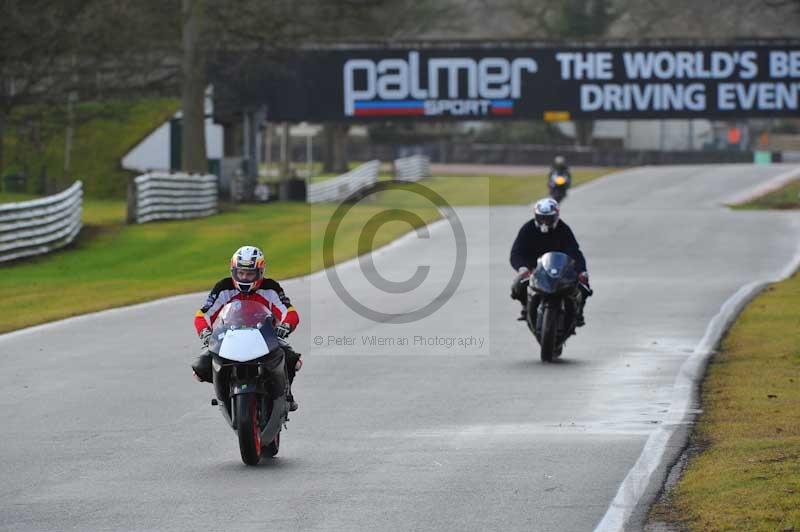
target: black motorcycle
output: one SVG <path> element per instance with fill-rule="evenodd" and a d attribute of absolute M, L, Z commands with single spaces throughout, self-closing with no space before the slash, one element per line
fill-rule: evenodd
<path fill-rule="evenodd" d="M 528 284 L 527 319 L 529 328 L 534 334 L 541 347 L 541 362 L 550 362 L 561 355 L 565 341 L 575 332 L 576 322 L 575 318 L 580 295 L 578 277 L 573 259 L 562 252 L 548 252 L 539 258 L 535 269 Z"/>
<path fill-rule="evenodd" d="M 553 172 L 548 179 L 549 196 L 560 203 L 566 196 L 571 184 L 571 179 L 569 174 Z"/>
<path fill-rule="evenodd" d="M 242 461 L 248 465 L 257 465 L 263 455 L 275 456 L 279 449 L 281 428 L 288 419 L 288 403 L 286 399 L 288 384 L 281 340 L 276 336 L 272 323 L 272 315 L 264 305 L 255 301 L 236 301 L 226 304 L 215 321 L 209 346 L 212 357 L 213 381 L 216 397 L 211 403 L 219 406 L 221 413 L 233 430 L 237 432 Z"/>

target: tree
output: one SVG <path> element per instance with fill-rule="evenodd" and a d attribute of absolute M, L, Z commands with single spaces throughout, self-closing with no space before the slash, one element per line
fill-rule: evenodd
<path fill-rule="evenodd" d="M 207 164 L 205 134 L 205 110 L 206 66 L 206 47 L 202 40 L 210 38 L 207 27 L 209 22 L 206 16 L 207 0 L 182 0 L 182 81 L 181 85 L 182 117 L 182 169 L 188 173 L 207 174 Z"/>
<path fill-rule="evenodd" d="M 176 53 L 169 43 L 173 33 L 166 3 L 155 0 L 122 0 L 111 2 L 100 0 L 3 0 L 3 15 L 0 19 L 0 175 L 5 167 L 3 144 L 5 129 L 42 114 L 33 109 L 16 117 L 15 110 L 36 105 L 65 108 L 69 98 L 73 101 L 162 90 L 174 79 Z M 59 118 L 58 113 L 51 113 L 51 118 Z M 64 113 L 63 120 L 68 120 L 69 113 Z"/>
<path fill-rule="evenodd" d="M 10 122 L 12 111 L 21 105 L 46 98 L 52 100 L 63 94 L 58 74 L 59 64 L 64 64 L 75 45 L 74 34 L 65 28 L 76 25 L 89 8 L 90 1 L 67 1 L 54 6 L 47 6 L 48 2 L 40 0 L 14 0 L 5 2 L 3 15 L 0 19 L 0 175 L 4 167 L 4 133 Z"/>
<path fill-rule="evenodd" d="M 739 0 L 698 2 L 691 0 L 675 0 L 671 2 L 657 2 L 643 3 L 630 0 L 616 0 L 615 8 L 620 14 L 613 22 L 608 31 L 608 36 L 616 38 L 680 38 L 719 39 L 744 37 L 759 38 L 786 37 L 794 36 L 800 23 L 800 0 Z"/>
<path fill-rule="evenodd" d="M 615 38 L 641 39 L 652 38 L 699 38 L 770 37 L 793 36 L 800 25 L 800 0 L 738 0 L 707 2 L 698 2 L 694 0 L 676 0 L 669 2 L 641 2 L 634 0 L 508 0 L 504 2 L 489 2 L 483 0 L 485 8 L 491 4 L 498 19 L 508 22 L 516 19 L 526 24 L 504 24 L 513 29 L 510 33 L 497 32 L 490 36 L 498 38 L 516 37 L 556 39 L 592 39 Z M 593 121 L 576 121 L 576 141 L 584 146 L 591 142 Z"/>
<path fill-rule="evenodd" d="M 184 11 L 183 28 L 183 125 L 184 137 L 183 154 L 184 168 L 199 171 L 206 163 L 192 146 L 205 145 L 202 99 L 208 81 L 207 70 L 200 65 L 223 62 L 216 75 L 235 74 L 255 54 L 261 59 L 273 59 L 279 62 L 281 57 L 306 44 L 377 39 L 409 38 L 417 35 L 438 23 L 443 26 L 453 21 L 450 3 L 432 0 L 309 0 L 302 2 L 283 0 L 266 3 L 255 0 L 241 0 L 234 4 L 220 0 L 183 0 Z M 348 128 L 344 123 L 326 126 L 326 138 L 330 145 L 325 166 L 339 170 L 347 168 L 345 141 Z M 190 140 L 186 132 L 192 132 Z"/>
<path fill-rule="evenodd" d="M 513 0 L 512 9 L 524 19 L 530 21 L 532 28 L 541 33 L 543 38 L 572 39 L 588 39 L 605 37 L 611 25 L 623 12 L 612 8 L 610 0 L 560 0 L 556 2 Z M 591 146 L 595 121 L 583 119 L 574 121 L 575 127 L 575 139 L 577 146 Z"/>
<path fill-rule="evenodd" d="M 461 6 L 452 1 L 418 0 L 396 0 L 391 2 L 376 1 L 366 13 L 358 18 L 342 19 L 342 26 L 338 31 L 342 38 L 347 38 L 352 41 L 365 40 L 394 40 L 441 37 L 441 34 L 462 28 L 463 19 Z M 324 124 L 323 132 L 325 147 L 323 158 L 323 171 L 339 173 L 348 171 L 347 148 L 346 144 L 350 127 L 346 122 Z"/>
<path fill-rule="evenodd" d="M 348 171 L 349 167 L 349 163 L 346 151 L 346 141 L 350 126 L 346 123 L 338 122 L 333 123 L 326 123 L 323 127 L 323 135 L 325 148 L 323 154 L 323 167 L 322 171 L 328 173 L 343 173 Z"/>

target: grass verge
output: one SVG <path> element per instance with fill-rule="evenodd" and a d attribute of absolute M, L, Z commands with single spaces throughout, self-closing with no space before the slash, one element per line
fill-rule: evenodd
<path fill-rule="evenodd" d="M 51 254 L 0 266 L 0 292 L 13 310 L 0 316 L 0 333 L 58 319 L 183 293 L 206 290 L 217 280 L 227 274 L 227 262 L 233 250 L 247 242 L 260 246 L 267 254 L 270 276 L 280 279 L 306 274 L 322 268 L 322 248 L 324 232 L 337 204 L 274 203 L 225 207 L 221 214 L 210 218 L 129 226 L 124 224 L 126 206 L 123 201 L 84 199 L 84 228 L 76 242 L 67 248 Z M 450 205 L 524 204 L 546 195 L 545 177 L 539 176 L 527 178 L 493 176 L 489 177 L 442 177 L 421 182 L 441 194 Z M 366 222 L 376 214 L 395 208 L 407 209 L 419 215 L 422 224 L 438 219 L 439 213 L 426 199 L 401 191 L 389 191 L 370 198 L 353 207 L 339 228 L 334 249 L 335 260 L 339 262 L 369 251 L 358 247 L 359 236 Z M 409 224 L 391 221 L 380 228 L 374 242 L 375 248 L 384 245 L 409 231 Z M 577 184 L 599 176 L 603 172 L 574 176 Z M 2 195 L 0 201 L 20 201 L 28 196 Z"/>
<path fill-rule="evenodd" d="M 749 304 L 723 341 L 720 352 L 712 358 L 702 389 L 703 411 L 690 442 L 690 449 L 699 450 L 689 461 L 682 478 L 662 503 L 654 507 L 651 518 L 669 521 L 678 528 L 701 531 L 800 531 L 800 273 L 790 279 L 773 285 Z"/>
<path fill-rule="evenodd" d="M 516 205 L 530 203 L 548 195 L 546 175 L 535 175 L 522 177 L 512 176 L 487 175 L 483 176 L 456 177 L 452 176 L 427 178 L 422 183 L 440 194 L 453 206 L 488 205 Z M 573 174 L 573 186 L 584 184 L 616 170 L 608 169 L 577 171 Z"/>
<path fill-rule="evenodd" d="M 241 245 L 252 243 L 263 248 L 267 254 L 270 276 L 280 279 L 310 273 L 323 267 L 321 252 L 324 230 L 337 205 L 308 205 L 294 202 L 239 206 L 231 211 L 203 219 L 128 226 L 123 223 L 125 206 L 121 201 L 87 201 L 84 206 L 85 227 L 78 239 L 68 248 L 51 254 L 0 266 L 0 290 L 9 309 L 0 318 L 0 333 L 75 315 L 137 303 L 177 294 L 207 290 L 220 278 L 228 274 L 227 264 L 232 252 Z M 380 202 L 355 206 L 342 223 L 335 242 L 334 253 L 337 263 L 366 250 L 358 250 L 358 236 L 366 221 L 391 205 L 391 199 L 383 198 Z M 393 222 L 382 227 L 375 238 L 375 247 L 386 244 L 409 230 L 408 224 Z M 434 207 L 413 209 L 426 224 L 437 218 L 439 213 Z"/>
<path fill-rule="evenodd" d="M 789 183 L 781 188 L 744 204 L 733 206 L 734 209 L 741 210 L 772 209 L 778 209 L 782 210 L 793 209 L 800 209 L 800 179 Z"/>
<path fill-rule="evenodd" d="M 36 199 L 40 197 L 40 196 L 34 194 L 22 193 L 0 192 L 0 204 L 5 203 L 10 203 L 26 201 Z"/>

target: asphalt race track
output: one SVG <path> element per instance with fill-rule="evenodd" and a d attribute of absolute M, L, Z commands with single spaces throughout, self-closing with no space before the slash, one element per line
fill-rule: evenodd
<path fill-rule="evenodd" d="M 777 276 L 795 257 L 800 237 L 798 213 L 728 211 L 721 203 L 792 168 L 785 166 L 733 166 L 641 167 L 571 191 L 561 212 L 584 248 L 596 295 L 587 303 L 587 326 L 568 342 L 561 362 L 542 365 L 535 340 L 516 319 L 519 305 L 509 299 L 508 251 L 518 228 L 530 215 L 529 207 L 463 208 L 456 211 L 466 236 L 463 278 L 452 296 L 440 294 L 452 276 L 459 246 L 449 223 L 440 222 L 374 254 L 374 267 L 395 291 L 421 267 L 422 285 L 407 293 L 388 294 L 381 282 L 367 279 L 356 261 L 338 268 L 340 283 L 354 301 L 389 316 L 369 316 L 346 307 L 323 273 L 284 283 L 303 320 L 293 340 L 306 363 L 294 387 L 302 408 L 292 416 L 278 457 L 251 468 L 240 463 L 236 437 L 210 402 L 211 388 L 191 380 L 188 366 L 198 346 L 191 318 L 206 296 L 197 294 L 70 320 L 0 336 L 0 529 L 12 531 L 193 530 L 413 531 L 417 530 L 592 531 L 600 522 L 651 433 L 664 421 L 678 369 L 697 345 L 721 305 L 745 283 Z M 411 324 L 397 322 L 433 301 L 442 306 Z"/>

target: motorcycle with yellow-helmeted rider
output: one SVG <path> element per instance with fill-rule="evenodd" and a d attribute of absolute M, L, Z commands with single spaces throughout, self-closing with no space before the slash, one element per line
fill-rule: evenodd
<path fill-rule="evenodd" d="M 548 187 L 550 197 L 559 202 L 563 201 L 567 194 L 567 190 L 570 188 L 572 180 L 570 172 L 566 164 L 563 156 L 556 156 L 548 174 Z"/>

